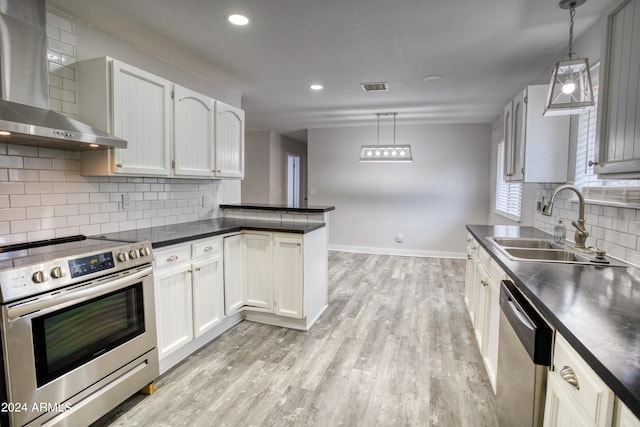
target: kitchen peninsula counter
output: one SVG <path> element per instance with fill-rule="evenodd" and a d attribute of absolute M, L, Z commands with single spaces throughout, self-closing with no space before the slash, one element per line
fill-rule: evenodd
<path fill-rule="evenodd" d="M 263 219 L 219 218 L 167 225 L 110 233 L 94 236 L 92 238 L 130 242 L 150 241 L 154 249 L 208 237 L 238 232 L 245 230 L 291 233 L 305 234 L 326 226 L 325 222 L 315 222 L 287 221 Z"/>
<path fill-rule="evenodd" d="M 551 238 L 549 234 L 533 227 L 507 226 L 467 225 L 467 230 L 496 261 L 538 310 L 569 343 L 636 416 L 640 418 L 640 269 L 632 266 L 618 267 L 511 260 L 501 253 L 487 238 L 492 237 L 510 237 Z"/>

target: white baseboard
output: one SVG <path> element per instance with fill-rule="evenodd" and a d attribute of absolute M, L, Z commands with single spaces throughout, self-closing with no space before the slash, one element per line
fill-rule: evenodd
<path fill-rule="evenodd" d="M 414 257 L 437 258 L 466 259 L 466 252 L 450 252 L 428 251 L 419 250 L 397 249 L 387 248 L 365 247 L 341 245 L 329 245 L 328 249 L 333 251 L 354 252 L 381 255 L 410 256 Z"/>

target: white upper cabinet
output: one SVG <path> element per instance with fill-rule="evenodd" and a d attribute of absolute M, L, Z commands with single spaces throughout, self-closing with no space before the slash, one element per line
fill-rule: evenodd
<path fill-rule="evenodd" d="M 543 117 L 543 113 L 549 85 L 537 85 L 528 87 L 507 104 L 504 110 L 505 172 L 505 181 L 532 182 L 567 182 L 567 177 L 569 150 L 569 116 L 561 116 Z"/>
<path fill-rule="evenodd" d="M 81 175 L 114 175 L 177 177 L 210 179 L 217 178 L 242 178 L 244 174 L 244 111 L 217 101 L 209 97 L 108 57 L 104 57 L 79 62 L 79 99 L 80 119 L 128 141 L 127 149 L 112 149 L 81 153 Z"/>
<path fill-rule="evenodd" d="M 174 153 L 175 165 L 174 172 L 175 176 L 200 177 L 214 177 L 214 138 L 215 118 L 214 111 L 215 101 L 211 98 L 175 84 L 174 89 Z"/>
<path fill-rule="evenodd" d="M 128 148 L 95 151 L 82 154 L 81 173 L 85 175 L 109 175 L 114 174 L 156 176 L 166 176 L 170 175 L 171 131 L 171 83 L 157 76 L 110 58 L 98 58 L 80 63 L 79 85 L 80 103 L 80 119 L 128 141 Z"/>
<path fill-rule="evenodd" d="M 604 35 L 599 89 L 598 134 L 599 138 L 597 160 L 595 170 L 597 174 L 611 177 L 630 178 L 640 178 L 640 82 L 638 78 L 640 71 L 640 0 L 625 0 L 617 3 L 609 13 L 605 13 Z"/>
<path fill-rule="evenodd" d="M 223 178 L 244 178 L 244 111 L 216 100 L 216 121 L 215 144 L 215 176 Z"/>

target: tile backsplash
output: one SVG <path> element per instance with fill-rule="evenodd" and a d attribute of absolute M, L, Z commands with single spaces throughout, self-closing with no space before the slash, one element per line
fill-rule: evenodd
<path fill-rule="evenodd" d="M 79 174 L 79 154 L 74 152 L 6 144 L 0 144 L 0 244 L 43 239 L 74 234 L 91 235 L 219 217 L 219 206 L 222 200 L 222 186 L 220 180 L 196 180 L 137 177 L 84 177 Z M 123 195 L 129 196 L 129 207 L 123 204 Z"/>
<path fill-rule="evenodd" d="M 604 250 L 613 257 L 624 260 L 640 267 L 640 209 L 628 207 L 621 207 L 609 205 L 597 204 L 586 202 L 585 207 L 585 218 L 586 228 L 589 233 L 586 246 L 595 246 Z M 555 225 L 561 217 L 567 229 L 567 239 L 573 241 L 574 228 L 570 222 L 578 219 L 578 202 L 573 192 L 565 190 L 558 194 L 554 202 L 552 216 L 548 217 L 536 212 L 534 222 L 535 227 L 551 233 Z M 540 201 L 543 197 L 546 204 L 556 184 L 540 184 L 537 188 L 536 200 Z"/>

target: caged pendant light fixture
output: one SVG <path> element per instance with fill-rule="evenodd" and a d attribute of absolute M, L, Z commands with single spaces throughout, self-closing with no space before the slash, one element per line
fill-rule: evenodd
<path fill-rule="evenodd" d="M 573 32 L 575 8 L 585 3 L 587 0 L 561 0 L 559 6 L 563 9 L 569 9 L 570 15 L 569 48 L 568 59 L 557 62 L 554 69 L 549 88 L 547 103 L 543 115 L 547 116 L 576 114 L 581 113 L 595 105 L 594 101 L 588 58 L 578 58 L 573 52 Z"/>
<path fill-rule="evenodd" d="M 413 162 L 412 154 L 410 145 L 396 145 L 396 119 L 397 113 L 393 112 L 394 113 L 376 113 L 377 117 L 377 145 L 362 145 L 360 152 L 360 162 Z M 387 145 L 380 145 L 380 116 L 389 116 L 389 115 L 393 116 L 393 144 Z"/>

